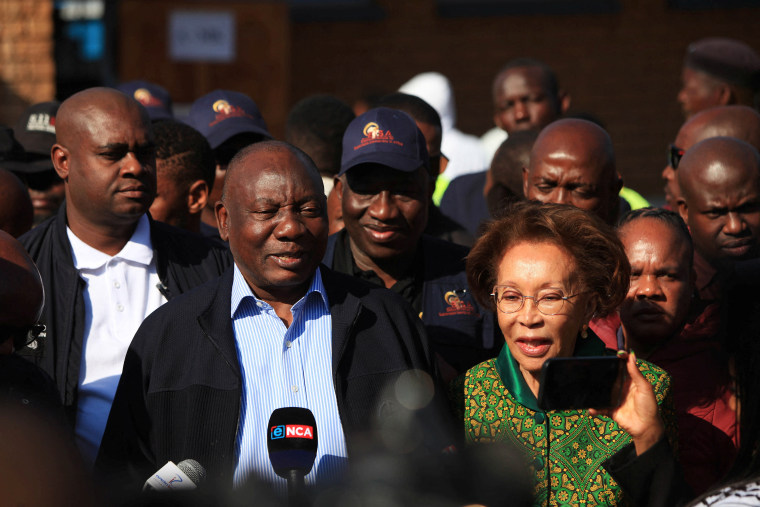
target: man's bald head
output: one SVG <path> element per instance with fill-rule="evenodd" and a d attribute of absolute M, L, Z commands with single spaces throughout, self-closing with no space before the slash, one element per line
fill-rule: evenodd
<path fill-rule="evenodd" d="M 683 150 L 687 150 L 702 140 L 715 137 L 731 137 L 739 139 L 748 143 L 760 151 L 760 113 L 747 106 L 732 105 L 712 108 L 703 111 L 691 117 L 681 128 L 676 139 L 676 145 Z"/>
<path fill-rule="evenodd" d="M 682 125 L 674 142 L 672 149 L 683 153 L 699 142 L 714 137 L 732 137 L 745 141 L 760 151 L 760 113 L 749 107 L 745 106 L 732 105 L 715 107 L 704 110 L 692 116 Z M 666 183 L 664 188 L 666 200 L 673 210 L 677 210 L 681 193 L 676 172 L 678 166 L 674 167 L 669 163 L 663 171 L 662 176 Z"/>
<path fill-rule="evenodd" d="M 67 146 L 66 144 L 77 141 L 76 137 L 96 127 L 91 122 L 94 116 L 120 114 L 124 109 L 137 111 L 144 121 L 144 125 L 150 125 L 150 119 L 146 110 L 138 101 L 113 88 L 95 87 L 78 92 L 67 99 L 61 104 L 56 117 L 56 137 L 57 143 Z"/>
<path fill-rule="evenodd" d="M 7 233 L 0 231 L 0 284 L 0 328 L 15 328 L 25 330 L 37 322 L 44 302 L 44 293 L 41 278 L 35 265 L 21 244 Z M 4 342 L 12 336 L 0 336 L 0 342 Z"/>
<path fill-rule="evenodd" d="M 679 204 L 679 212 L 690 227 L 696 250 L 715 267 L 719 268 L 733 261 L 757 257 L 760 249 L 760 153 L 751 145 L 738 139 L 727 137 L 715 137 L 698 142 L 684 154 L 678 169 L 678 179 L 682 194 L 682 200 Z"/>
<path fill-rule="evenodd" d="M 0 168 L 0 230 L 4 231 L 17 238 L 32 228 L 34 211 L 28 191 L 20 179 L 10 172 Z"/>
<path fill-rule="evenodd" d="M 523 190 L 527 198 L 546 202 L 563 203 L 596 212 L 603 220 L 611 224 L 615 222 L 619 208 L 619 200 L 618 195 L 622 182 L 616 170 L 614 152 L 611 139 L 605 130 L 594 123 L 579 119 L 562 119 L 551 124 L 542 130 L 532 148 L 529 165 L 523 172 Z"/>
<path fill-rule="evenodd" d="M 289 152 L 293 155 L 302 163 L 310 178 L 321 190 L 324 195 L 324 186 L 319 170 L 316 165 L 312 160 L 304 151 L 293 145 L 282 141 L 264 141 L 262 142 L 253 144 L 246 147 L 241 150 L 233 157 L 228 166 L 222 193 L 222 201 L 224 201 L 230 189 L 240 184 L 239 179 L 241 177 L 245 178 L 246 174 L 244 169 L 247 167 L 246 160 L 250 157 L 262 153 L 266 153 Z"/>

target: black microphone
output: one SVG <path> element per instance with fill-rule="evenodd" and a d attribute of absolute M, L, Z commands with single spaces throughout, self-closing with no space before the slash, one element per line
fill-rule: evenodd
<path fill-rule="evenodd" d="M 315 417 L 309 409 L 293 407 L 277 408 L 269 418 L 267 444 L 270 461 L 277 475 L 284 478 L 288 481 L 288 487 L 291 503 L 297 503 L 303 494 L 304 482 L 304 476 L 310 472 L 315 461 L 318 444 L 318 438 Z"/>
<path fill-rule="evenodd" d="M 186 459 L 175 465 L 172 461 L 170 461 L 150 477 L 144 484 L 143 491 L 167 491 L 190 490 L 195 489 L 206 478 L 206 472 L 203 466 L 196 461 L 191 459 Z"/>

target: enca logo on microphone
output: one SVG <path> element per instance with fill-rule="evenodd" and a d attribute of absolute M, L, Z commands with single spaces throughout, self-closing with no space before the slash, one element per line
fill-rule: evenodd
<path fill-rule="evenodd" d="M 313 439 L 313 427 L 306 425 L 280 425 L 271 427 L 270 438 L 272 440 L 284 438 L 300 438 Z"/>

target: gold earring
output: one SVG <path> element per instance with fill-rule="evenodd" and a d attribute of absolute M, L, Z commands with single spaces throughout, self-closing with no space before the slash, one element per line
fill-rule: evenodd
<path fill-rule="evenodd" d="M 584 339 L 588 338 L 588 334 L 587 327 L 584 325 L 580 334 L 581 338 Z"/>

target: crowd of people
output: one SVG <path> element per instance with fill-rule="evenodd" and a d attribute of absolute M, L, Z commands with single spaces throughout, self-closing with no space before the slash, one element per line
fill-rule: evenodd
<path fill-rule="evenodd" d="M 682 71 L 684 123 L 667 150 L 663 209 L 652 207 L 620 178 L 611 137 L 592 115 L 569 115 L 570 97 L 547 64 L 527 57 L 509 61 L 493 82 L 494 129 L 480 139 L 458 131 L 450 83 L 440 73 L 421 74 L 359 112 L 330 94 L 307 97 L 291 108 L 283 141 L 274 139 L 254 100 L 238 90 L 214 90 L 194 101 L 186 118 L 176 118 L 168 90 L 144 80 L 80 91 L 61 102 L 33 104 L 13 127 L 0 130 L 0 378 L 6 435 L 17 422 L 44 436 L 33 446 L 14 440 L 29 462 L 55 460 L 60 477 L 41 486 L 12 466 L 3 483 L 18 505 L 344 505 L 722 505 L 734 498 L 760 506 L 760 400 L 757 396 L 760 316 L 760 55 L 738 40 L 708 37 L 689 46 Z M 602 358 L 619 369 L 607 405 L 551 406 L 547 400 L 549 363 Z M 318 439 L 307 465 L 282 476 L 282 457 L 273 456 L 273 440 L 293 437 L 296 446 Z M 290 406 L 310 410 L 314 422 L 272 427 L 273 412 Z M 148 478 L 164 483 L 166 491 L 142 491 Z M 559 390 L 574 396 L 569 379 Z"/>

